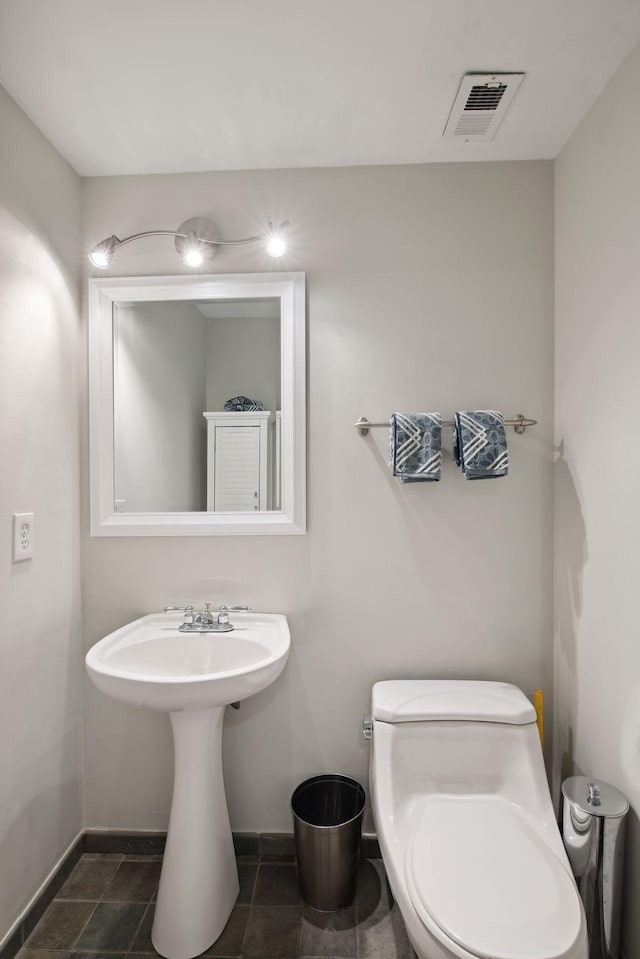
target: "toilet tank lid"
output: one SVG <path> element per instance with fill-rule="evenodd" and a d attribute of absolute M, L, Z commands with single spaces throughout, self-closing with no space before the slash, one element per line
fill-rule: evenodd
<path fill-rule="evenodd" d="M 519 725 L 535 722 L 536 716 L 534 707 L 518 687 L 506 683 L 482 681 L 420 680 L 379 681 L 372 688 L 372 716 L 376 720 L 392 723 L 446 720 L 479 721 Z"/>

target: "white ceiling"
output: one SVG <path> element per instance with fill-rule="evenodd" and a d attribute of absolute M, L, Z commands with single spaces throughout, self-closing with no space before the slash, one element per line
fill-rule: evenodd
<path fill-rule="evenodd" d="M 639 0 L 159 0 L 157 0 L 0 0 L 0 81 L 81 175 L 103 175 L 256 168 L 539 158 L 554 157 L 611 75 L 640 37 Z M 472 71 L 525 71 L 527 75 L 493 143 L 482 144 L 449 143 L 440 139 L 463 72 Z"/>

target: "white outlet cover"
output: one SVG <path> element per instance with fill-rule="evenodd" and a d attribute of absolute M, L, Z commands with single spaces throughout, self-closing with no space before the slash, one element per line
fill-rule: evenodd
<path fill-rule="evenodd" d="M 34 513 L 19 513 L 13 515 L 13 559 L 14 563 L 31 560 L 33 556 L 34 536 Z"/>

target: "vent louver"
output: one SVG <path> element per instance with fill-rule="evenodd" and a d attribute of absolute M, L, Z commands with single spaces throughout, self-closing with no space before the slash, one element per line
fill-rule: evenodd
<path fill-rule="evenodd" d="M 467 142 L 489 141 L 493 139 L 503 117 L 524 77 L 524 73 L 504 74 L 504 73 L 466 74 L 463 78 L 443 135 L 444 140 L 461 140 Z"/>

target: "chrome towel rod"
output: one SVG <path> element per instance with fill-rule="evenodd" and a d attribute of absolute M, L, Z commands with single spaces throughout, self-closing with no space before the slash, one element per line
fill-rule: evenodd
<path fill-rule="evenodd" d="M 390 428 L 390 422 L 371 422 L 365 417 L 361 417 L 354 425 L 355 428 L 362 437 L 368 435 L 370 429 L 375 429 Z M 537 420 L 524 417 L 522 414 L 518 414 L 512 419 L 504 419 L 505 426 L 513 426 L 514 430 L 517 434 L 523 434 L 527 426 L 533 426 L 537 424 Z M 455 424 L 453 420 L 442 420 L 442 427 L 453 427 Z"/>

